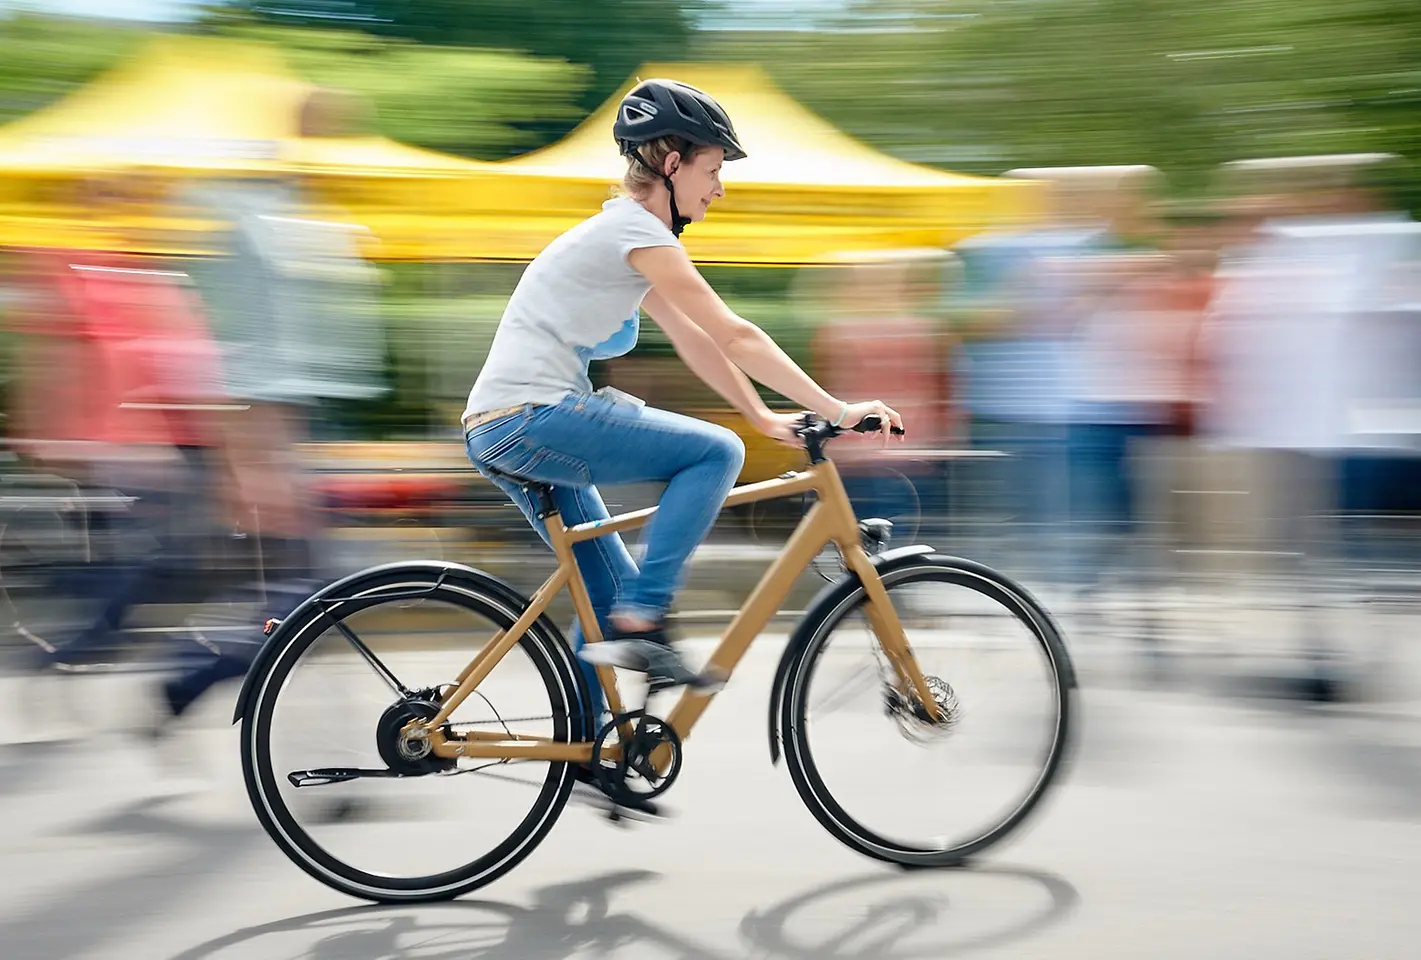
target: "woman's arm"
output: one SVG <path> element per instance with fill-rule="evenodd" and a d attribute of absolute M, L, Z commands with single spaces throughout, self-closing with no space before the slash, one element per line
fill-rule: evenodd
<path fill-rule="evenodd" d="M 854 425 L 870 414 L 881 417 L 881 432 L 886 436 L 891 428 L 904 429 L 900 415 L 879 400 L 845 403 L 821 389 L 763 330 L 732 312 L 698 272 L 682 247 L 661 246 L 633 249 L 627 261 L 653 284 L 652 295 L 675 309 L 667 315 L 671 326 L 696 327 L 705 334 L 724 357 L 750 377 L 833 422 Z M 693 335 L 681 334 L 684 339 L 694 340 Z M 667 329 L 668 337 L 677 336 Z"/>
<path fill-rule="evenodd" d="M 766 429 L 774 415 L 764 404 L 749 379 L 729 361 L 708 334 L 653 290 L 644 300 L 643 309 L 667 335 L 677 353 L 693 373 L 713 389 L 758 429 Z"/>
<path fill-rule="evenodd" d="M 832 420 L 839 417 L 844 404 L 818 386 L 763 330 L 734 313 L 702 277 L 681 247 L 663 246 L 636 249 L 628 256 L 629 263 L 651 281 L 654 295 L 673 307 L 709 338 L 724 358 L 754 379 L 806 408 Z"/>

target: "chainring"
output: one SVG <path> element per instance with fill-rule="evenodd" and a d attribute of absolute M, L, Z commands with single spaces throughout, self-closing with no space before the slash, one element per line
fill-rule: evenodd
<path fill-rule="evenodd" d="M 683 760 L 682 744 L 678 734 L 667 722 L 640 709 L 616 716 L 599 731 L 593 745 L 591 762 L 601 788 L 608 797 L 624 805 L 657 797 L 666 792 L 679 776 Z M 615 760 L 604 755 L 608 741 L 623 723 L 634 723 L 633 733 Z M 652 762 L 653 756 L 662 747 L 670 748 L 671 760 L 664 774 L 658 774 Z"/>

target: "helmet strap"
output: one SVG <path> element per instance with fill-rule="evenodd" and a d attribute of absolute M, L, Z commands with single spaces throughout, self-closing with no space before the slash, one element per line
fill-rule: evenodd
<path fill-rule="evenodd" d="M 675 237 L 679 238 L 687 225 L 691 222 L 690 218 L 682 216 L 677 205 L 673 183 L 669 176 L 663 175 L 663 181 L 668 193 L 670 210 L 672 218 L 671 231 Z"/>

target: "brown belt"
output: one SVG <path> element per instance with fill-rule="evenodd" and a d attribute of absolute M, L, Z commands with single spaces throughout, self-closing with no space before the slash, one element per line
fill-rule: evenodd
<path fill-rule="evenodd" d="M 466 433 L 481 424 L 522 411 L 527 404 L 520 404 L 514 406 L 473 414 L 463 420 L 463 426 Z"/>

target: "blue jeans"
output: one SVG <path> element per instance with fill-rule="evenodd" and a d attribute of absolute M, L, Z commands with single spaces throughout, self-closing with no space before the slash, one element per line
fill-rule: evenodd
<path fill-rule="evenodd" d="M 744 445 L 734 431 L 677 414 L 593 395 L 571 395 L 556 405 L 532 406 L 475 427 L 466 435 L 466 450 L 473 465 L 507 494 L 546 541 L 546 531 L 530 499 L 509 475 L 551 485 L 554 504 L 568 527 L 609 517 L 596 484 L 666 482 L 658 510 L 644 533 L 645 551 L 640 570 L 615 532 L 573 546 L 601 632 L 607 633 L 609 615 L 615 611 L 659 622 L 666 614 L 692 552 L 709 532 L 744 462 Z M 571 640 L 575 651 L 584 643 L 580 624 L 574 624 Z"/>

